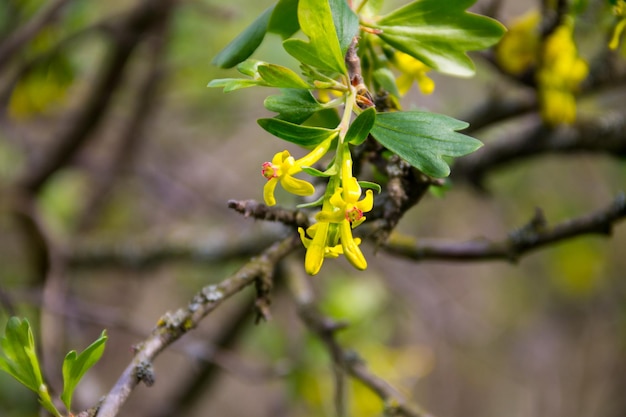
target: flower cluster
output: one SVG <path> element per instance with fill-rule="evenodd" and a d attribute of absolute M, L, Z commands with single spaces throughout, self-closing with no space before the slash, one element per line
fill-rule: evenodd
<path fill-rule="evenodd" d="M 305 271 L 311 275 L 316 275 L 321 269 L 324 259 L 328 257 L 335 258 L 342 254 L 358 270 L 366 270 L 367 262 L 360 248 L 361 239 L 353 237 L 352 229 L 366 221 L 364 214 L 373 208 L 373 191 L 367 190 L 363 199 L 361 187 L 353 174 L 352 166 L 353 164 L 348 144 L 340 141 L 334 163 L 336 173 L 330 176 L 327 188 L 322 201 L 322 209 L 315 216 L 316 223 L 306 229 L 301 228 L 297 229 L 303 244 L 307 250 L 305 258 Z M 267 205 L 276 205 L 274 191 L 278 182 L 287 191 L 300 196 L 311 196 L 315 190 L 312 184 L 292 176 L 317 162 L 329 150 L 332 140 L 328 138 L 304 157 L 296 160 L 286 150 L 276 154 L 272 160 L 263 164 L 262 174 L 268 181 L 264 188 L 264 198 Z"/>
<path fill-rule="evenodd" d="M 576 104 L 574 93 L 588 74 L 588 67 L 586 62 L 579 57 L 576 45 L 573 38 L 573 24 L 569 20 L 561 25 L 546 39 L 541 58 L 541 67 L 537 74 L 537 81 L 539 86 L 541 114 L 548 124 L 555 125 L 563 123 L 570 124 L 574 122 L 576 117 Z"/>
<path fill-rule="evenodd" d="M 521 17 L 512 23 L 509 32 L 503 37 L 496 50 L 496 55 L 499 65 L 507 72 L 516 76 L 522 76 L 526 72 L 532 69 L 536 70 L 535 76 L 539 92 L 540 111 L 543 119 L 548 125 L 571 124 L 576 120 L 576 102 L 574 94 L 578 89 L 581 82 L 586 78 L 588 71 L 587 63 L 579 56 L 573 36 L 573 21 L 568 18 L 541 42 L 539 30 L 541 16 L 538 12 L 534 11 Z"/>

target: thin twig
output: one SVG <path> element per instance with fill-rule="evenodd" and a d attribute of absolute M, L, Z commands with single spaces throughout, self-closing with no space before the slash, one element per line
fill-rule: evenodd
<path fill-rule="evenodd" d="M 541 216 L 536 215 L 528 225 L 511 233 L 507 238 L 500 241 L 491 241 L 484 239 L 462 242 L 429 242 L 422 239 L 397 235 L 392 235 L 388 241 L 382 245 L 382 249 L 390 254 L 407 258 L 417 261 L 428 260 L 440 260 L 465 262 L 470 261 L 502 260 L 514 262 L 527 253 L 552 244 L 585 235 L 610 235 L 614 225 L 626 217 L 626 198 L 625 194 L 619 194 L 612 203 L 605 208 L 580 217 L 565 221 L 549 228 Z"/>
<path fill-rule="evenodd" d="M 453 179 L 469 181 L 480 188 L 485 175 L 503 166 L 509 167 L 513 164 L 534 156 L 550 154 L 593 153 L 607 154 L 617 157 L 626 157 L 626 115 L 622 112 L 610 112 L 592 119 L 584 119 L 571 126 L 563 126 L 556 128 L 550 128 L 544 125 L 538 117 L 515 133 L 490 141 L 481 149 L 456 161 L 452 170 Z"/>
<path fill-rule="evenodd" d="M 228 200 L 228 207 L 242 214 L 246 217 L 252 217 L 258 219 L 269 221 L 274 221 L 282 223 L 288 226 L 308 228 L 309 224 L 309 219 L 307 214 L 300 210 L 291 210 L 276 206 L 271 207 L 253 200 L 245 200 L 241 201 L 235 200 Z"/>

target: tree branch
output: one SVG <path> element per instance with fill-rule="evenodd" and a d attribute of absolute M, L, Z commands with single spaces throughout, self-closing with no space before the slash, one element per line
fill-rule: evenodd
<path fill-rule="evenodd" d="M 535 156 L 550 153 L 554 154 L 589 153 L 603 153 L 622 158 L 626 157 L 626 114 L 619 112 L 611 112 L 593 119 L 582 120 L 572 126 L 563 126 L 552 129 L 543 125 L 538 117 L 529 125 L 515 133 L 489 142 L 481 149 L 456 161 L 452 170 L 452 178 L 468 181 L 482 189 L 483 177 L 491 171 L 503 166 L 509 166 L 513 163 Z"/>
<path fill-rule="evenodd" d="M 388 241 L 382 245 L 382 249 L 390 254 L 407 258 L 418 261 L 427 260 L 468 261 L 503 260 L 514 262 L 527 253 L 551 244 L 585 235 L 610 235 L 614 225 L 626 217 L 626 198 L 625 194 L 619 194 L 610 205 L 603 209 L 580 217 L 562 222 L 550 228 L 539 210 L 535 217 L 525 226 L 509 234 L 507 238 L 500 241 L 489 241 L 484 239 L 465 242 L 428 242 L 422 239 L 392 235 Z"/>
<path fill-rule="evenodd" d="M 139 382 L 143 381 L 150 386 L 154 381 L 154 376 L 151 370 L 153 359 L 169 345 L 180 338 L 190 330 L 197 326 L 202 319 L 218 307 L 221 303 L 258 279 L 272 274 L 277 263 L 301 244 L 295 235 L 280 242 L 277 242 L 259 256 L 252 259 L 237 272 L 217 285 L 209 285 L 197 293 L 186 307 L 182 308 L 171 314 L 167 313 L 158 321 L 157 326 L 149 337 L 138 345 L 134 358 L 124 371 L 115 385 L 103 401 L 97 414 L 98 417 L 115 417 Z"/>

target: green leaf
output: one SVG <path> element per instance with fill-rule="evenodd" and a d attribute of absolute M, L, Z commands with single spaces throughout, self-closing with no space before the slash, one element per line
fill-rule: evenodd
<path fill-rule="evenodd" d="M 272 6 L 267 9 L 249 26 L 223 49 L 212 61 L 213 64 L 223 68 L 231 68 L 250 57 L 262 42 L 265 36 L 269 22 L 275 6 Z"/>
<path fill-rule="evenodd" d="M 373 73 L 373 78 L 376 84 L 383 89 L 395 97 L 400 99 L 400 94 L 396 83 L 394 75 L 390 69 L 385 67 L 377 68 Z"/>
<path fill-rule="evenodd" d="M 303 63 L 319 69 L 346 74 L 344 59 L 336 31 L 330 6 L 328 1 L 312 0 L 300 0 L 298 7 L 298 19 L 302 30 L 309 38 L 309 42 L 298 39 L 289 39 L 283 42 L 283 46 L 288 53 Z"/>
<path fill-rule="evenodd" d="M 4 356 L 0 356 L 0 368 L 11 375 L 26 387 L 38 394 L 40 404 L 55 417 L 62 417 L 61 413 L 56 409 L 52 401 L 47 388 L 43 381 L 34 343 L 34 339 L 30 325 L 26 319 L 22 320 L 16 317 L 12 317 L 8 322 L 5 329 L 5 336 L 0 338 L 0 347 Z"/>
<path fill-rule="evenodd" d="M 302 169 L 304 172 L 312 176 L 317 177 L 329 177 L 333 176 L 337 174 L 337 170 L 335 165 L 332 166 L 332 167 L 325 171 L 321 171 L 315 168 L 311 167 L 303 166 Z"/>
<path fill-rule="evenodd" d="M 349 6 L 346 0 L 329 0 L 331 10 L 334 24 L 342 53 L 342 57 L 345 57 L 347 51 L 353 39 L 357 34 L 359 30 L 359 18 Z"/>
<path fill-rule="evenodd" d="M 465 12 L 476 0 L 417 0 L 380 18 L 372 27 L 381 31 L 378 35 L 381 39 L 393 47 L 414 57 L 431 67 L 444 73 L 461 76 L 471 76 L 475 72 L 473 63 L 466 53 L 468 51 L 484 49 L 496 43 L 506 30 L 499 22 L 487 17 Z"/>
<path fill-rule="evenodd" d="M 310 208 L 320 206 L 322 207 L 325 196 L 323 195 L 316 200 L 312 202 L 306 203 L 304 203 L 296 205 L 297 208 Z"/>
<path fill-rule="evenodd" d="M 63 391 L 61 395 L 61 399 L 68 410 L 70 410 L 73 393 L 77 385 L 84 375 L 101 357 L 104 351 L 106 340 L 107 340 L 106 331 L 103 331 L 100 337 L 89 346 L 81 353 L 77 355 L 76 351 L 71 351 L 66 355 L 62 368 L 64 384 Z"/>
<path fill-rule="evenodd" d="M 280 119 L 286 120 L 296 124 L 300 124 L 306 120 L 314 113 L 323 109 L 325 107 L 318 102 L 313 96 L 310 91 L 301 89 L 283 89 L 281 95 L 273 95 L 266 98 L 264 102 L 265 109 L 278 113 Z"/>
<path fill-rule="evenodd" d="M 382 189 L 380 185 L 376 183 L 367 181 L 358 181 L 358 184 L 362 187 L 360 188 L 368 189 L 372 189 L 378 192 L 379 194 L 382 190 Z"/>
<path fill-rule="evenodd" d="M 43 380 L 35 349 L 34 340 L 30 325 L 26 319 L 22 320 L 16 317 L 12 317 L 7 323 L 5 330 L 5 336 L 0 338 L 0 346 L 3 356 L 0 356 L 0 368 L 11 375 L 21 383 L 36 393 L 39 393 L 39 389 L 43 384 Z"/>
<path fill-rule="evenodd" d="M 438 114 L 414 111 L 416 112 L 404 112 L 382 113 L 377 114 L 376 121 L 371 131 L 376 140 L 427 175 L 437 178 L 442 178 L 449 175 L 450 169 L 443 156 L 456 157 L 466 155 L 478 149 L 483 144 L 478 140 L 454 131 L 466 128 L 468 124 L 453 118 Z"/>
<path fill-rule="evenodd" d="M 258 71 L 261 77 L 269 86 L 282 88 L 308 89 L 312 87 L 290 69 L 285 67 L 273 64 L 262 64 L 258 66 Z"/>
<path fill-rule="evenodd" d="M 332 138 L 339 133 L 335 130 L 316 127 L 303 126 L 284 121 L 280 119 L 271 118 L 267 119 L 259 119 L 257 122 L 261 127 L 270 133 L 286 141 L 306 147 L 312 147 L 328 139 Z"/>
<path fill-rule="evenodd" d="M 270 19 L 268 26 L 268 32 L 277 33 L 284 39 L 288 38 L 300 29 L 300 27 L 297 16 L 298 0 L 280 0 L 276 5 Z"/>
<path fill-rule="evenodd" d="M 376 110 L 372 107 L 363 111 L 351 124 L 346 134 L 345 141 L 355 145 L 358 145 L 364 142 L 367 138 L 376 120 Z"/>
<path fill-rule="evenodd" d="M 266 85 L 260 80 L 247 79 L 233 78 L 227 78 L 223 79 L 217 79 L 210 81 L 207 87 L 216 88 L 223 88 L 225 92 L 229 92 L 245 88 L 262 85 Z"/>

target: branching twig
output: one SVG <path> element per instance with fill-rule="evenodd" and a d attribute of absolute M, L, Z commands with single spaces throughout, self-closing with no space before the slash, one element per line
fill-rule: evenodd
<path fill-rule="evenodd" d="M 335 337 L 336 331 L 346 326 L 322 315 L 316 307 L 310 285 L 306 278 L 299 274 L 290 274 L 290 286 L 301 318 L 309 330 L 316 334 L 325 345 L 329 352 L 335 365 L 340 367 L 352 377 L 360 381 L 384 401 L 386 409 L 393 415 L 398 415 L 408 417 L 429 417 L 429 414 L 413 406 L 394 388 L 386 381 L 375 374 L 371 373 L 362 359 L 354 352 L 344 349 L 337 341 Z"/>
<path fill-rule="evenodd" d="M 531 124 L 512 135 L 488 142 L 485 146 L 476 152 L 459 159 L 455 164 L 452 171 L 452 176 L 456 179 L 469 181 L 477 186 L 482 187 L 483 178 L 487 173 L 504 165 L 509 166 L 513 163 L 538 155 L 549 154 L 592 153 L 602 153 L 620 157 L 626 157 L 626 114 L 618 112 L 612 112 L 590 120 L 582 120 L 573 126 L 564 126 L 552 129 L 544 126 L 538 118 Z"/>
<path fill-rule="evenodd" d="M 620 194 L 608 207 L 581 217 L 562 222 L 552 227 L 548 227 L 540 214 L 536 215 L 534 219 L 526 226 L 510 234 L 508 238 L 501 241 L 489 241 L 484 239 L 465 242 L 448 242 L 436 243 L 410 237 L 402 237 L 398 235 L 392 235 L 388 242 L 384 243 L 382 247 L 388 253 L 418 261 L 423 260 L 468 261 L 505 260 L 513 262 L 526 253 L 543 247 L 547 245 L 585 235 L 609 235 L 614 225 L 626 217 L 626 198 L 625 194 Z"/>
<path fill-rule="evenodd" d="M 276 206 L 271 207 L 253 200 L 245 200 L 241 201 L 233 200 L 228 200 L 228 207 L 242 214 L 247 217 L 253 217 L 257 219 L 269 221 L 274 221 L 282 223 L 288 226 L 298 227 L 302 227 L 306 229 L 309 225 L 309 218 L 305 212 L 298 210 L 291 210 Z"/>
<path fill-rule="evenodd" d="M 262 277 L 271 274 L 276 264 L 299 245 L 299 240 L 294 237 L 290 237 L 274 244 L 259 256 L 252 259 L 237 272 L 217 285 L 209 285 L 196 294 L 187 307 L 183 308 L 172 314 L 167 314 L 161 318 L 150 336 L 136 347 L 136 354 L 132 361 L 124 371 L 115 385 L 103 401 L 98 413 L 98 417 L 115 417 L 121 408 L 140 381 L 150 384 L 154 382 L 154 376 L 151 370 L 153 359 L 170 344 L 177 340 L 190 330 L 197 326 L 202 319 L 216 308 L 224 301 Z"/>

